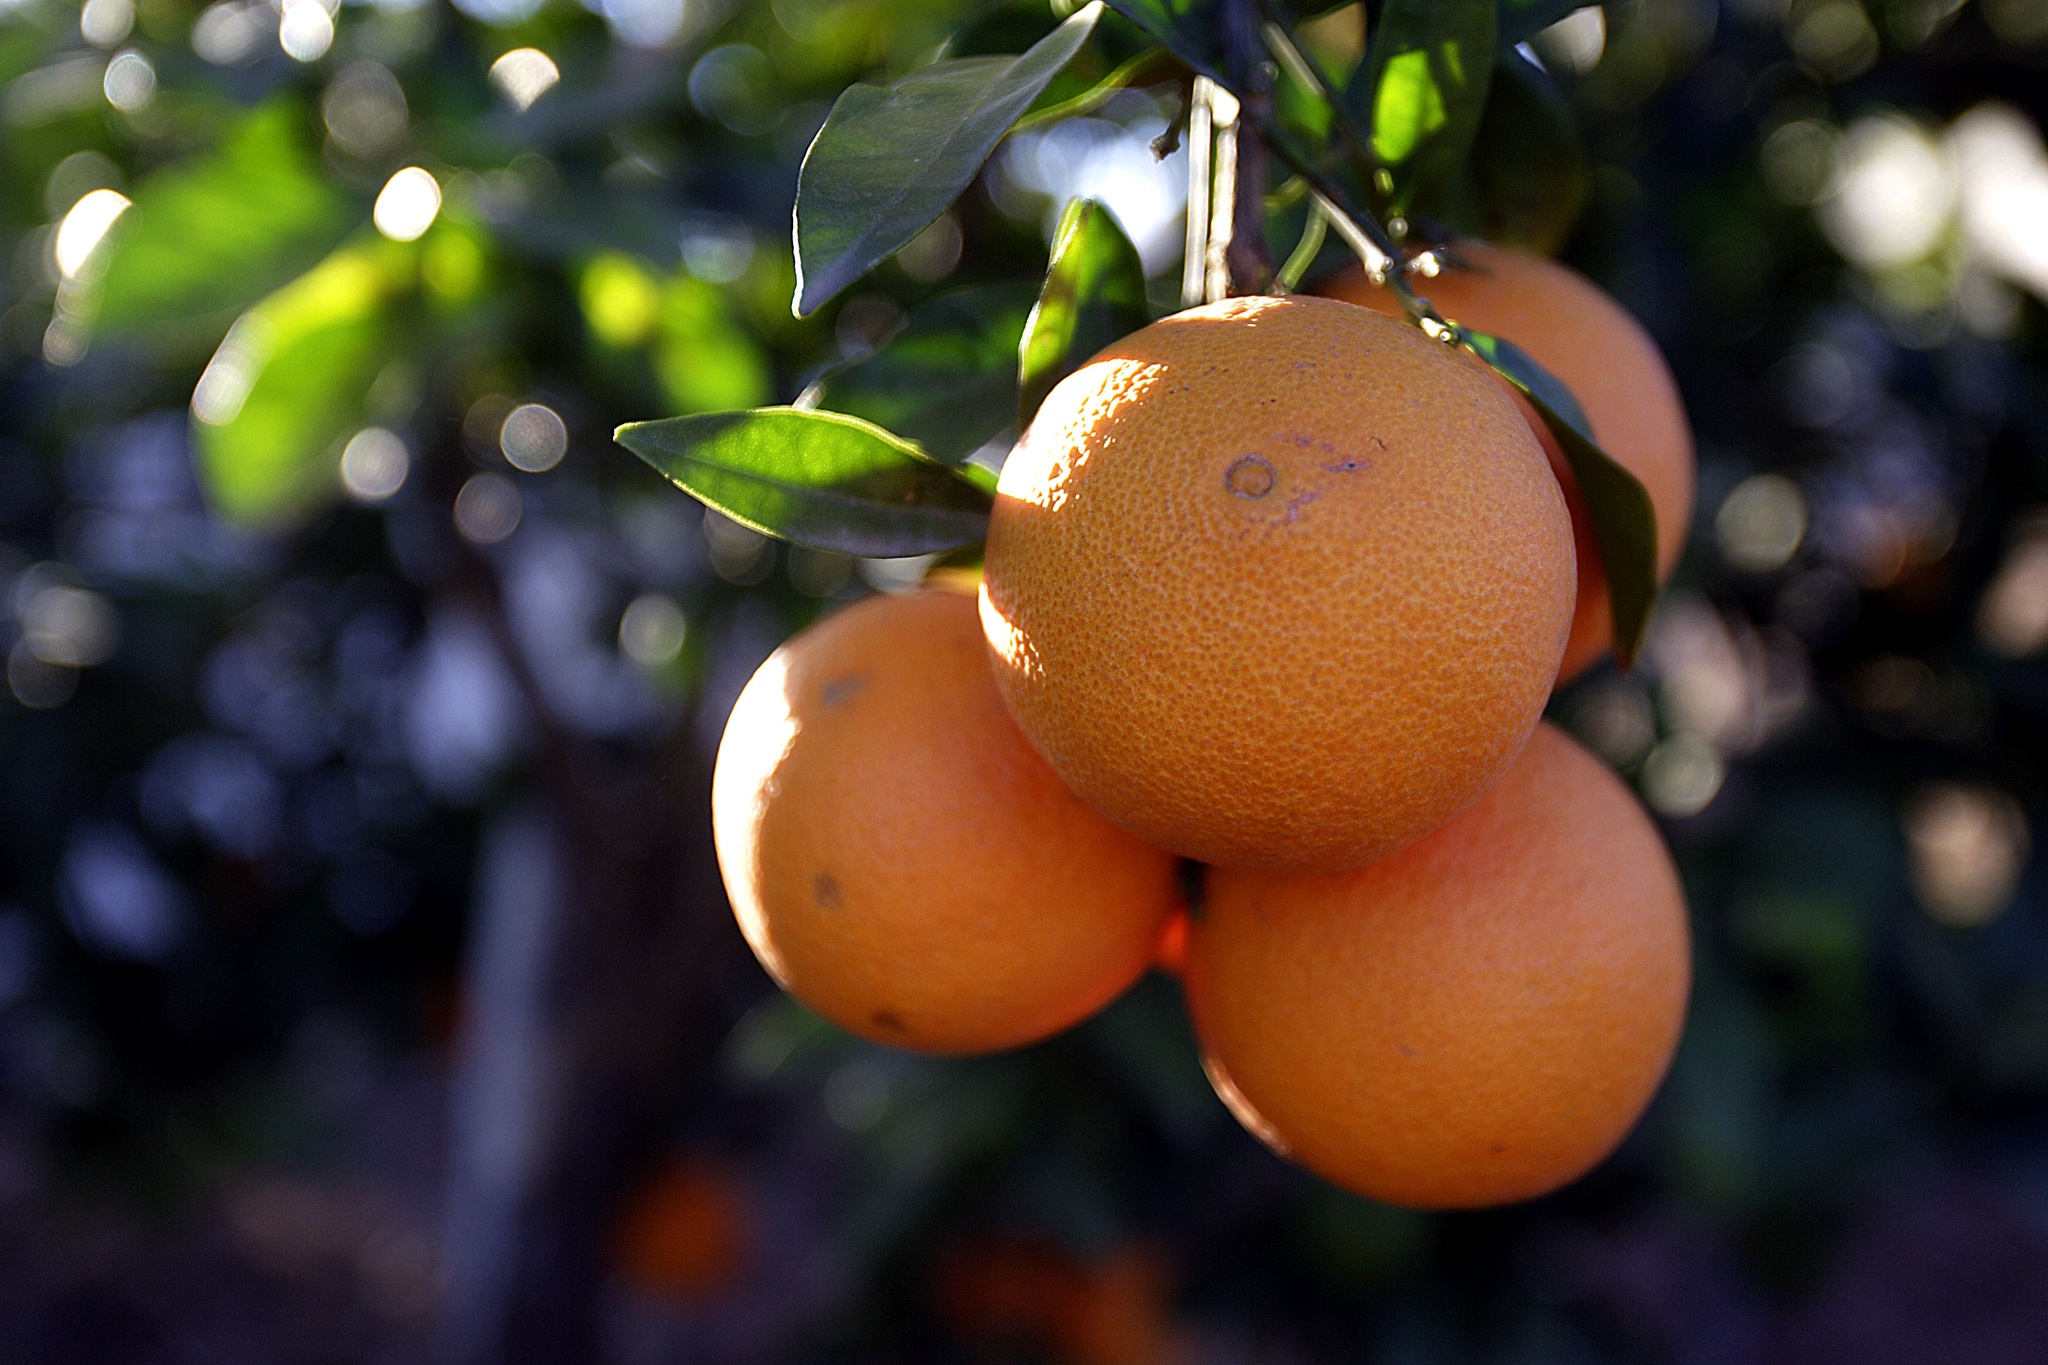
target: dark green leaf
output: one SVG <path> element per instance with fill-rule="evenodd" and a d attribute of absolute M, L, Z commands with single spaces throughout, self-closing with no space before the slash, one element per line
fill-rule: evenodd
<path fill-rule="evenodd" d="M 1146 50 L 1122 63 L 1100 79 L 1069 98 L 1045 104 L 1025 115 L 1015 126 L 1016 132 L 1095 112 L 1121 90 L 1165 82 L 1184 68 L 1171 53 L 1155 47 Z"/>
<path fill-rule="evenodd" d="M 305 513 L 334 492 L 342 444 L 368 421 L 367 396 L 375 379 L 392 358 L 398 331 L 387 304 L 412 281 L 416 253 L 412 247 L 374 239 L 343 248 L 236 320 L 202 377 L 193 397 L 197 465 L 210 502 L 225 518 L 246 524 L 275 525 Z"/>
<path fill-rule="evenodd" d="M 1418 191 L 1448 180 L 1459 168 L 1480 124 L 1491 74 L 1495 32 L 1493 0 L 1388 0 L 1378 29 L 1372 36 L 1370 58 L 1353 84 L 1352 108 L 1368 122 L 1374 156 L 1394 178 L 1393 208 L 1405 211 Z"/>
<path fill-rule="evenodd" d="M 813 390 L 815 405 L 865 419 L 920 445 L 930 456 L 950 465 L 959 465 L 1016 419 L 1019 343 L 1035 297 L 1027 284 L 970 287 L 942 294 L 913 309 L 903 330 L 874 356 L 822 378 Z"/>
<path fill-rule="evenodd" d="M 1019 428 L 1028 424 L 1048 392 L 1099 350 L 1151 322 L 1144 272 L 1137 250 L 1107 207 L 1091 199 L 1070 200 L 1059 224 L 1043 289 L 1026 325 L 1019 350 Z"/>
<path fill-rule="evenodd" d="M 1657 528 L 1654 506 L 1640 481 L 1599 447 L 1581 406 L 1566 386 L 1525 352 L 1509 341 L 1467 329 L 1463 332 L 1467 346 L 1528 399 L 1557 438 L 1577 478 L 1608 582 L 1616 653 L 1626 667 L 1638 653 L 1657 590 Z"/>
<path fill-rule="evenodd" d="M 279 100 L 251 112 L 217 152 L 164 170 L 143 183 L 113 232 L 106 267 L 97 284 L 94 326 L 104 332 L 198 318 L 226 319 L 308 268 L 360 225 L 364 207 L 327 183 L 306 143 L 297 105 Z"/>
<path fill-rule="evenodd" d="M 1546 73 L 1512 49 L 1498 56 L 1487 107 L 1470 161 L 1478 193 L 1479 229 L 1487 239 L 1543 254 L 1553 254 L 1571 232 L 1583 207 L 1587 184 L 1585 157 L 1570 106 Z"/>
<path fill-rule="evenodd" d="M 1585 7 L 1592 0 L 1498 0 L 1497 45 L 1502 50 L 1509 50 L 1576 10 Z"/>
<path fill-rule="evenodd" d="M 856 83 L 841 95 L 806 155 L 799 176 L 794 228 L 797 270 L 796 314 L 808 314 L 913 239 L 967 188 L 1005 134 L 1086 41 L 1100 14 L 1100 4 L 1089 4 L 1021 57 L 976 57 L 940 62 L 912 73 L 886 88 Z"/>
<path fill-rule="evenodd" d="M 1217 41 L 1218 24 L 1213 0 L 1109 0 L 1110 6 L 1199 72 L 1223 80 L 1223 57 Z"/>
<path fill-rule="evenodd" d="M 616 439 L 681 488 L 722 513 L 761 532 L 805 546 L 860 556 L 899 556 L 937 552 L 976 543 L 985 538 L 990 500 L 987 492 L 931 460 L 915 446 L 867 422 L 842 414 L 782 407 L 680 417 L 619 427 Z"/>

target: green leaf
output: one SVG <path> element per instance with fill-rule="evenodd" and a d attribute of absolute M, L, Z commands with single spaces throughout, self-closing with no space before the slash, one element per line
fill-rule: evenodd
<path fill-rule="evenodd" d="M 1020 398 L 1017 418 L 1021 429 L 1028 424 L 1049 391 L 1101 349 L 1151 322 L 1144 271 L 1137 250 L 1106 206 L 1090 199 L 1074 199 L 1066 205 L 1056 233 L 1047 274 L 1039 299 L 1024 329 L 1019 351 Z"/>
<path fill-rule="evenodd" d="M 1626 667 L 1632 664 L 1639 650 L 1657 590 L 1657 528 L 1654 506 L 1639 479 L 1600 448 L 1582 408 L 1566 386 L 1524 351 L 1506 340 L 1463 328 L 1464 344 L 1531 401 L 1559 442 L 1577 479 L 1608 581 L 1616 653 Z"/>
<path fill-rule="evenodd" d="M 836 413 L 781 407 L 673 418 L 620 426 L 615 438 L 678 486 L 729 517 L 766 534 L 809 547 L 860 556 L 902 556 L 943 551 L 977 543 L 985 537 L 990 501 L 988 492 L 926 457 L 917 447 L 866 421 Z"/>
<path fill-rule="evenodd" d="M 1510 50 L 1577 9 L 1583 8 L 1596 0 L 1498 0 L 1497 45 L 1500 50 Z"/>
<path fill-rule="evenodd" d="M 202 377 L 192 399 L 198 468 L 210 502 L 226 519 L 271 527 L 307 512 L 335 489 L 339 453 L 345 441 L 366 423 L 369 391 L 399 342 L 399 329 L 387 305 L 412 282 L 417 252 L 412 247 L 375 239 L 343 248 L 236 320 Z"/>
<path fill-rule="evenodd" d="M 1571 233 L 1584 204 L 1587 188 L 1586 160 L 1570 105 L 1546 73 L 1512 49 L 1498 55 L 1487 106 L 1469 163 L 1477 189 L 1480 233 L 1491 241 L 1552 255 Z"/>
<path fill-rule="evenodd" d="M 1220 81 L 1223 77 L 1224 59 L 1217 40 L 1218 26 L 1214 0 L 1108 0 L 1110 6 L 1197 71 Z"/>
<path fill-rule="evenodd" d="M 1353 108 L 1363 93 L 1374 156 L 1394 178 L 1393 208 L 1405 211 L 1419 191 L 1446 181 L 1456 173 L 1480 125 L 1491 75 L 1495 35 L 1493 0 L 1388 0 L 1372 42 L 1370 58 L 1353 84 Z"/>
<path fill-rule="evenodd" d="M 97 331 L 120 331 L 191 319 L 218 319 L 218 324 L 305 270 L 355 230 L 365 218 L 363 206 L 325 181 L 303 133 L 298 105 L 280 99 L 251 112 L 217 152 L 169 167 L 142 183 L 112 233 L 104 272 L 97 281 L 93 318 Z"/>
<path fill-rule="evenodd" d="M 940 462 L 956 467 L 1016 420 L 1019 346 L 1035 297 L 1028 284 L 973 286 L 939 295 L 912 309 L 904 329 L 873 356 L 824 376 L 812 389 L 813 405 L 865 419 L 913 442 Z"/>
<path fill-rule="evenodd" d="M 800 317 L 813 311 L 906 244 L 931 223 L 968 187 L 1006 133 L 1087 40 L 1102 12 L 1099 2 L 1080 10 L 1020 57 L 978 57 L 939 62 L 910 74 L 886 88 L 856 83 L 841 95 L 807 153 L 799 175 L 794 231 L 798 280 L 794 310 Z"/>

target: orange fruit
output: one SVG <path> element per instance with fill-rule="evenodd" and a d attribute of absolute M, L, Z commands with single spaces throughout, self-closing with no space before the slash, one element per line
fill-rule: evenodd
<path fill-rule="evenodd" d="M 1076 1023 L 1118 994 L 1149 966 L 1177 898 L 1175 861 L 1106 821 L 1075 798 L 1025 740 L 1003 707 L 990 671 L 972 596 L 956 591 L 928 590 L 860 601 L 798 635 L 769 658 L 739 697 L 722 739 L 713 781 L 714 836 L 726 887 L 745 937 L 772 976 L 805 1004 L 850 1031 L 878 1042 L 939 1054 L 987 1051 L 1027 1044 Z"/>
<path fill-rule="evenodd" d="M 1684 546 L 1693 508 L 1695 468 L 1692 434 L 1675 381 L 1654 342 L 1635 319 L 1605 292 L 1570 268 L 1540 256 L 1461 239 L 1452 249 L 1471 269 L 1450 265 L 1438 276 L 1413 282 L 1443 316 L 1514 342 L 1558 378 L 1576 395 L 1603 449 L 1644 483 L 1657 516 L 1659 582 L 1668 579 Z M 1611 648 L 1612 630 L 1607 583 L 1575 477 L 1561 448 L 1533 407 L 1503 381 L 1546 451 L 1570 504 L 1578 563 L 1578 600 L 1559 680 L 1576 677 Z M 1399 317 L 1402 310 L 1394 297 L 1354 267 L 1334 277 L 1318 292 Z"/>
<path fill-rule="evenodd" d="M 1318 877 L 1216 869 L 1190 937 L 1184 982 L 1213 1083 L 1242 1122 L 1278 1150 L 1341 1186 L 1389 1203 L 1438 1208 L 1488 1206 L 1537 1196 L 1575 1179 L 1601 1160 L 1633 1126 L 1666 1071 L 1678 1038 L 1689 988 L 1690 950 L 1682 891 L 1659 834 L 1625 785 L 1575 743 L 1546 723 L 1506 777 L 1456 820 L 1386 860 L 1346 873 Z"/>
<path fill-rule="evenodd" d="M 1420 837 L 1468 804 L 1513 763 L 1548 697 L 1570 620 L 1575 582 L 1568 513 L 1530 430 L 1477 361 L 1369 311 L 1315 298 L 1246 297 L 1188 310 L 1119 340 L 1054 389 L 1004 467 L 988 539 L 981 611 L 1004 697 L 1026 734 L 1079 795 L 1125 828 L 1180 854 L 1221 865 L 1324 870 L 1360 865 Z"/>
<path fill-rule="evenodd" d="M 635 1289 L 653 1296 L 688 1300 L 706 1298 L 730 1286 L 744 1267 L 747 1235 L 747 1200 L 739 1178 L 724 1166 L 700 1159 L 680 1158 L 666 1165 L 629 1195 L 617 1228 L 618 1265 L 622 1275 Z"/>
<path fill-rule="evenodd" d="M 956 1335 L 970 1343 L 985 1346 L 1017 1345 L 1036 1349 L 1067 1365 L 1166 1365 L 1176 1357 L 1167 1268 L 1158 1253 L 1143 1246 L 1127 1246 L 1094 1263 L 1085 1263 L 1043 1244 L 1005 1239 L 970 1245 L 951 1252 L 938 1268 L 941 1305 Z"/>

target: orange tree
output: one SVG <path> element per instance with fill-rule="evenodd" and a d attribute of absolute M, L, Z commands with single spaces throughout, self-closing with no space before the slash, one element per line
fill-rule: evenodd
<path fill-rule="evenodd" d="M 1656 505 L 1631 468 L 1602 451 L 1578 399 L 1514 340 L 1447 320 L 1417 288 L 1431 277 L 1508 276 L 1435 217 L 1487 203 L 1472 162 L 1494 82 L 1536 79 L 1516 45 L 1547 17 L 1481 0 L 1318 16 L 1247 1 L 1079 6 L 1021 55 L 956 57 L 841 95 L 806 153 L 795 204 L 795 312 L 814 310 L 931 231 L 1018 123 L 1057 124 L 1137 80 L 1173 83 L 1183 115 L 1159 139 L 1190 146 L 1180 311 L 1155 322 L 1142 255 L 1111 212 L 1084 198 L 1064 207 L 1044 279 L 1014 335 L 960 294 L 930 302 L 943 327 L 976 332 L 950 367 L 918 364 L 932 340 L 917 318 L 871 357 L 819 377 L 797 404 L 623 426 L 619 440 L 724 516 L 818 551 L 908 557 L 988 542 L 979 601 L 996 683 L 1022 734 L 1082 802 L 1166 852 L 1232 869 L 1343 874 L 1460 828 L 1500 829 L 1507 872 L 1485 891 L 1444 880 L 1484 847 L 1420 863 L 1414 933 L 1457 939 L 1458 906 L 1471 901 L 1532 941 L 1548 900 L 1595 927 L 1524 967 L 1481 953 L 1530 1045 L 1531 1092 L 1500 1086 L 1501 1058 L 1457 1040 L 1420 1063 L 1421 1042 L 1372 1025 L 1277 1023 L 1251 1072 L 1240 1026 L 1216 1027 L 1220 966 L 1201 872 L 1191 890 L 1190 982 L 1215 1084 L 1255 1132 L 1360 1191 L 1405 1201 L 1483 1204 L 1548 1192 L 1603 1157 L 1635 1121 L 1669 1061 L 1690 977 L 1673 877 L 1661 852 L 1617 851 L 1644 900 L 1560 869 L 1598 860 L 1603 830 L 1646 832 L 1532 776 L 1521 798 L 1488 796 L 1529 741 L 1572 635 L 1576 578 L 1602 583 L 1600 638 L 1632 661 L 1680 533 L 1657 534 Z M 976 1051 L 1029 1042 L 1080 1020 L 1131 983 L 1164 922 L 1165 901 L 1109 869 L 1146 863 L 1030 814 L 1007 773 L 1026 755 L 955 636 L 916 623 L 862 608 L 802 636 L 749 684 L 722 744 L 715 800 L 721 864 L 747 939 L 778 982 L 844 1028 L 929 1051 Z M 1317 942 L 1285 936 L 1245 995 L 1316 1020 L 1317 963 L 1373 954 L 1387 909 L 1367 897 Z M 1598 308 L 1583 328 L 1617 330 L 1647 356 L 1612 386 L 1665 430 L 1675 513 L 1692 498 L 1685 416 L 1653 344 L 1588 285 Z M 1331 235 L 1397 303 L 1403 323 L 1341 301 L 1250 297 L 1299 283 Z M 1322 1074 L 1357 1049 L 1376 1059 L 1325 1104 L 1324 1124 L 1258 1117 L 1281 1071 Z M 1423 971 L 1355 988 L 1412 1023 L 1465 999 Z M 1465 1153 L 1497 1173 L 1417 1171 L 1347 1154 L 1389 1140 Z M 1135 50 L 1077 93 L 1054 85 L 1104 27 Z M 1492 800 L 1569 807 L 1564 826 L 1533 836 L 1530 810 L 1492 825 L 1478 813 Z M 1265 238 L 1296 205 L 1298 246 L 1276 275 Z M 1380 1086 L 1440 1097 L 1413 1115 L 1364 1099 Z M 1652 945 L 1602 975 L 1600 944 L 1614 937 Z M 1576 1032 L 1555 1018 L 1586 996 L 1610 1009 Z M 1572 491 L 1588 561 L 1578 569 L 1561 482 Z M 1497 315 L 1554 331 L 1555 305 Z M 1522 847 L 1571 838 L 1584 844 L 1576 860 Z M 1058 880 L 1014 857 L 1048 855 L 1077 881 Z M 1640 462 L 1624 403 L 1603 408 Z M 909 437 L 870 417 L 937 419 Z M 981 849 L 978 877 L 961 876 L 961 842 Z M 1046 779 L 1034 802 L 1076 816 Z M 887 876 L 841 883 L 878 858 Z M 979 832 L 985 806 L 1009 835 Z M 1583 379 L 1629 368 L 1595 361 Z"/>

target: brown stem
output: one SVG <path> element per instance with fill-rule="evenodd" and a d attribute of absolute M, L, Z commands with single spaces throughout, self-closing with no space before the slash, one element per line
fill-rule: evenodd
<path fill-rule="evenodd" d="M 1271 75 L 1264 48 L 1259 0 L 1224 0 L 1220 7 L 1220 33 L 1230 87 L 1241 103 L 1236 133 L 1236 172 L 1231 235 L 1225 258 L 1230 296 L 1265 292 L 1272 284 L 1273 268 L 1264 233 L 1264 205 L 1267 183 L 1266 149 L 1260 130 L 1270 119 L 1272 110 Z"/>

